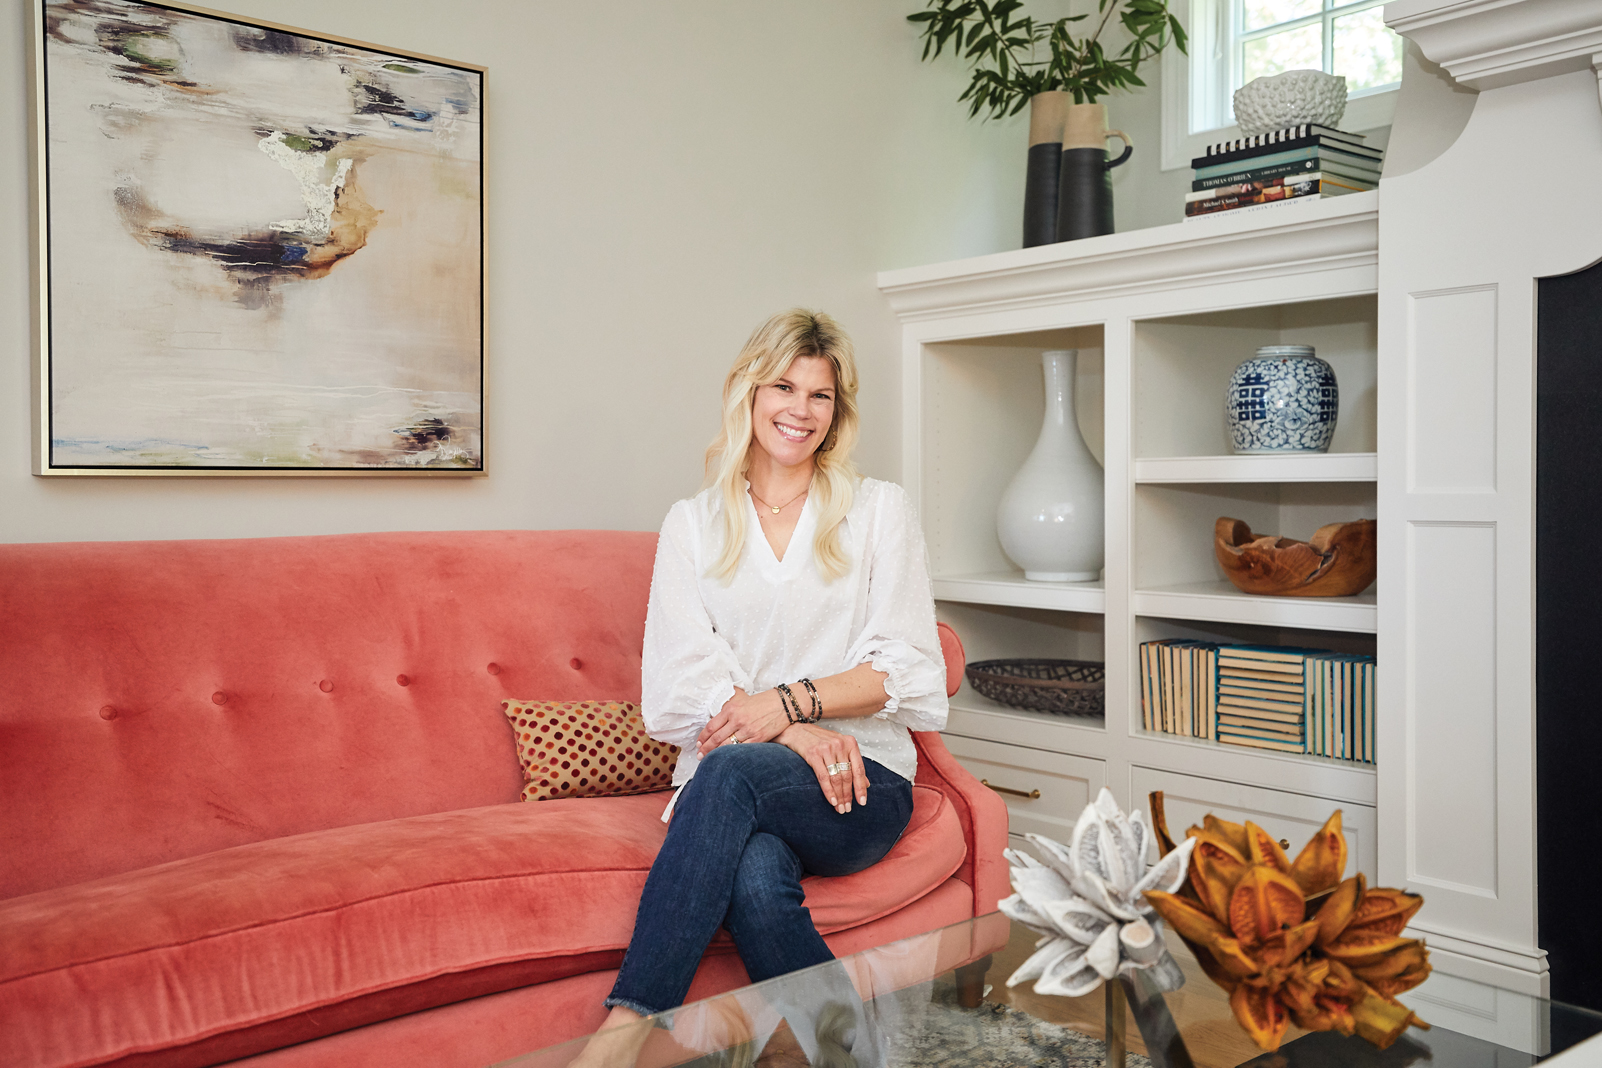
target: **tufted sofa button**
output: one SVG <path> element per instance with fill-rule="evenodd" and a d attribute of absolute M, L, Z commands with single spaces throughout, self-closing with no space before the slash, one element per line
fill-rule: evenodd
<path fill-rule="evenodd" d="M 106 705 L 100 708 L 99 713 L 100 718 L 109 721 L 118 717 L 118 711 L 114 706 Z"/>
<path fill-rule="evenodd" d="M 570 667 L 574 670 L 580 670 L 583 666 L 582 662 L 579 658 L 575 657 L 570 660 Z"/>
<path fill-rule="evenodd" d="M 213 703 L 220 706 L 226 704 L 228 697 L 223 691 L 217 691 L 210 696 Z"/>
<path fill-rule="evenodd" d="M 501 666 L 496 663 L 492 662 L 488 664 L 486 669 L 489 674 L 494 675 L 498 675 L 503 672 Z"/>
<path fill-rule="evenodd" d="M 410 685 L 412 680 L 406 674 L 401 674 L 396 677 L 396 683 L 400 686 L 405 687 Z"/>
<path fill-rule="evenodd" d="M 324 679 L 319 682 L 318 686 L 321 691 L 325 693 L 333 692 L 334 685 L 330 680 Z"/>

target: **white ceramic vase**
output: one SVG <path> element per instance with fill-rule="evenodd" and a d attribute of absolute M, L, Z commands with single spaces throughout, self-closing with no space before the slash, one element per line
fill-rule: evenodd
<path fill-rule="evenodd" d="M 1103 472 L 1078 431 L 1074 413 L 1073 386 L 1078 350 L 1053 350 L 1042 353 L 1046 395 L 1045 417 L 1037 443 L 1002 495 L 997 516 L 997 533 L 1005 554 L 1023 569 L 1027 579 L 1039 581 L 1090 581 L 1098 578 L 1103 564 L 1104 538 Z"/>

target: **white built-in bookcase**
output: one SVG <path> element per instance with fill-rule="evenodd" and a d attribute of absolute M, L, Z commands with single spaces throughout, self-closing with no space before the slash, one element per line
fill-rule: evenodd
<path fill-rule="evenodd" d="M 1428 1020 L 1521 1050 L 1544 1050 L 1545 1025 L 1527 1000 L 1492 998 L 1457 982 L 1459 975 L 1538 995 L 1546 991 L 1545 957 L 1535 941 L 1530 654 L 1530 401 L 1533 276 L 1529 252 L 1545 238 L 1508 222 L 1503 255 L 1480 250 L 1431 205 L 1439 190 L 1403 179 L 1386 202 L 1388 212 L 1411 195 L 1406 223 L 1379 220 L 1382 190 L 880 274 L 880 288 L 903 324 L 903 482 L 918 503 L 928 540 L 938 611 L 963 637 L 970 659 L 1048 655 L 1106 662 L 1105 719 L 1027 713 L 988 702 L 965 685 L 952 701 L 947 747 L 1006 797 L 1013 831 L 1066 837 L 1083 806 L 1105 785 L 1126 808 L 1163 789 L 1171 831 L 1181 833 L 1206 813 L 1255 822 L 1297 849 L 1336 807 L 1342 808 L 1352 870 L 1427 897 L 1408 932 L 1428 938 L 1436 975 L 1409 995 Z M 1263 751 L 1142 730 L 1137 646 L 1160 636 L 1310 646 L 1376 655 L 1378 765 Z M 1042 351 L 1078 348 L 1076 403 L 1079 426 L 1104 467 L 1106 570 L 1098 583 L 1028 583 L 1002 553 L 993 528 L 997 501 L 1036 438 L 1043 411 Z M 1331 452 L 1312 456 L 1233 456 L 1224 433 L 1223 393 L 1232 368 L 1267 343 L 1309 343 L 1336 369 L 1342 404 Z M 1213 522 L 1228 514 L 1260 532 L 1304 538 L 1329 521 L 1379 519 L 1379 583 L 1355 597 L 1310 599 L 1244 596 L 1227 583 L 1213 556 Z M 1454 239 L 1463 247 L 1445 258 L 1428 250 Z M 1381 231 L 1400 236 L 1381 256 Z"/>
<path fill-rule="evenodd" d="M 1158 637 L 1192 637 L 1376 652 L 1376 589 L 1343 599 L 1244 596 L 1227 582 L 1213 555 L 1213 521 L 1224 515 L 1246 520 L 1255 531 L 1305 539 L 1326 523 L 1376 515 L 1377 196 L 1359 195 L 886 273 L 879 284 L 903 323 L 904 483 L 917 500 L 928 540 L 938 611 L 962 635 L 970 660 L 1046 655 L 1106 662 L 1106 719 L 1029 713 L 997 705 L 964 686 L 952 701 L 947 744 L 970 770 L 1005 791 L 1014 829 L 1064 837 L 1084 804 L 1106 785 L 1123 805 L 1143 806 L 1149 790 L 1165 790 L 1171 828 L 1180 833 L 1205 812 L 1254 820 L 1298 848 L 1336 807 L 1343 809 L 1354 869 L 1376 875 L 1376 791 L 1373 765 L 1257 750 L 1141 730 L 1138 643 Z M 999 495 L 1034 444 L 1043 413 L 1042 351 L 1079 349 L 1075 401 L 1080 429 L 1105 468 L 1106 552 L 1103 580 L 1083 583 L 1030 583 L 1003 554 L 994 529 Z M 1262 344 L 1310 344 L 1336 369 L 1341 395 L 1338 428 L 1329 454 L 1297 456 L 1230 455 L 1223 406 L 1227 377 Z"/>
<path fill-rule="evenodd" d="M 1252 817 L 1298 843 L 1334 807 L 1342 806 L 1358 867 L 1426 898 L 1407 933 L 1428 938 L 1435 976 L 1404 998 L 1431 1022 L 1529 1052 L 1545 1051 L 1546 1021 L 1528 1002 L 1453 983 L 1463 976 L 1538 995 L 1549 988 L 1537 906 L 1534 501 L 1536 280 L 1588 267 L 1602 248 L 1602 203 L 1593 197 L 1532 196 L 1509 209 L 1503 190 L 1517 185 L 1525 161 L 1505 145 L 1541 143 L 1549 172 L 1593 183 L 1602 170 L 1598 101 L 1602 53 L 1574 42 L 1602 40 L 1595 0 L 1390 0 L 1386 20 L 1431 62 L 1409 70 L 1381 189 L 1320 202 L 1297 202 L 1176 225 L 881 274 L 880 286 L 903 323 L 904 480 L 924 511 L 941 613 L 959 629 L 973 658 L 1034 653 L 1106 659 L 1106 723 L 1023 714 L 958 693 L 947 736 L 951 749 L 994 784 L 1042 798 L 1008 797 L 1015 829 L 1064 833 L 1080 807 L 1104 783 L 1126 806 L 1162 787 L 1176 832 L 1206 811 Z M 1152 735 L 1139 729 L 1135 650 L 1142 639 L 1189 634 L 1375 651 L 1378 665 L 1377 769 Z M 1035 435 L 1043 400 L 1030 366 L 1045 347 L 1100 350 L 1081 365 L 1081 424 L 1104 454 L 1107 551 L 1104 583 L 1042 588 L 1015 577 L 989 535 L 996 499 Z M 1229 456 L 1221 433 L 1224 375 L 1263 341 L 1308 342 L 1335 365 L 1343 396 L 1332 453 L 1306 458 Z M 1306 600 L 1242 597 L 1226 587 L 1210 556 L 1211 520 L 1231 513 L 1261 531 L 1306 537 L 1319 523 L 1378 512 L 1379 585 L 1358 598 Z"/>

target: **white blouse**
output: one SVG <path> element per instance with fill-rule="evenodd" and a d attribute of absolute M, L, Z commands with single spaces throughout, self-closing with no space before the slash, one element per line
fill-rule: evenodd
<path fill-rule="evenodd" d="M 862 754 L 911 781 L 918 758 L 908 730 L 942 730 L 948 714 L 944 667 L 921 528 L 906 492 L 894 483 L 863 478 L 841 531 L 852 569 L 831 584 L 818 572 L 812 551 L 816 517 L 810 498 L 805 504 L 782 561 L 775 558 L 748 495 L 743 495 L 748 533 L 738 568 L 729 585 L 707 574 L 722 544 L 714 521 L 723 502 L 715 487 L 675 504 L 664 521 L 657 551 L 644 638 L 642 716 L 651 737 L 681 747 L 673 781 L 676 787 L 691 779 L 697 766 L 696 738 L 738 687 L 753 694 L 799 679 L 830 677 L 866 662 L 887 675 L 885 708 L 869 717 L 824 720 L 823 727 L 855 736 Z M 797 687 L 804 709 L 809 698 Z"/>

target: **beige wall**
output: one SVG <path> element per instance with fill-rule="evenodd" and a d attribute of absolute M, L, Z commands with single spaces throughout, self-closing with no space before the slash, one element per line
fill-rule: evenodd
<path fill-rule="evenodd" d="M 697 489 L 701 453 L 714 428 L 720 378 L 747 331 L 771 311 L 797 303 L 830 309 L 855 336 L 863 365 L 863 470 L 894 479 L 899 468 L 898 328 L 873 286 L 876 270 L 1016 248 L 1024 153 L 1023 121 L 972 122 L 954 101 L 966 78 L 957 63 L 922 64 L 906 15 L 912 0 L 616 0 L 603 6 L 530 0 L 211 0 L 237 13 L 488 66 L 491 218 L 489 478 L 469 480 L 259 479 L 39 479 L 28 474 L 30 391 L 27 94 L 22 65 L 28 40 L 27 0 L 0 0 L 0 56 L 10 57 L 0 108 L 0 209 L 12 239 L 0 254 L 0 541 L 242 536 L 392 529 L 595 527 L 654 529 L 671 501 Z M 1146 94 L 1112 99 L 1115 120 L 1137 137 L 1137 155 L 1118 180 L 1120 228 L 1177 220 L 1180 183 L 1157 172 L 1156 78 Z"/>

